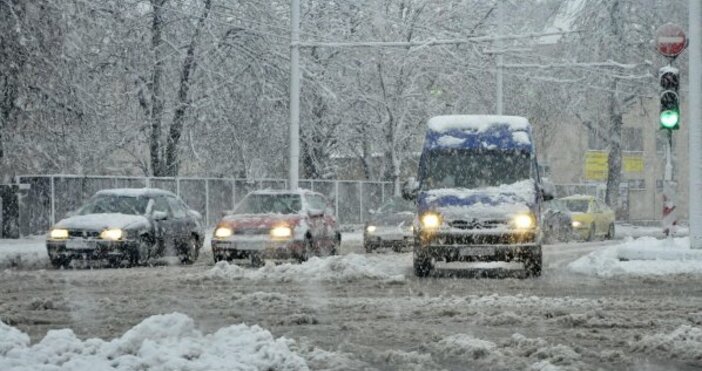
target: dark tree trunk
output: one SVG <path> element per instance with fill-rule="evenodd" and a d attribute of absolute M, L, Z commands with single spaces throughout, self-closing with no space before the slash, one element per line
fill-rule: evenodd
<path fill-rule="evenodd" d="M 152 45 L 154 65 L 151 83 L 151 114 L 150 119 L 151 123 L 150 144 L 149 144 L 152 173 L 155 176 L 163 176 L 163 167 L 161 161 L 161 137 L 163 108 L 164 106 L 161 82 L 164 66 L 160 48 L 162 41 L 162 35 L 163 20 L 162 16 L 163 10 L 162 6 L 165 4 L 166 0 L 151 0 L 153 10 L 152 27 Z"/>
<path fill-rule="evenodd" d="M 621 181 L 622 163 L 622 157 L 621 140 L 623 121 L 622 115 L 619 109 L 616 96 L 613 96 L 610 102 L 609 112 L 610 124 L 609 152 L 608 159 L 608 169 L 605 200 L 605 203 L 615 210 L 618 205 L 619 189 Z"/>
<path fill-rule="evenodd" d="M 203 12 L 199 19 L 194 33 L 186 53 L 186 56 L 183 62 L 181 74 L 180 85 L 177 100 L 177 104 L 172 123 L 169 130 L 166 152 L 166 160 L 164 172 L 165 176 L 177 176 L 179 170 L 178 147 L 179 141 L 182 134 L 185 113 L 189 103 L 189 93 L 191 77 L 197 66 L 197 62 L 195 58 L 195 51 L 199 42 L 199 37 L 210 10 L 211 6 L 211 0 L 205 0 Z"/>

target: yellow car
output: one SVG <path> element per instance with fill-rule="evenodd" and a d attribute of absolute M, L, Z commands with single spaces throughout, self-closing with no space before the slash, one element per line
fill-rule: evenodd
<path fill-rule="evenodd" d="M 576 235 L 588 241 L 592 241 L 597 237 L 603 237 L 606 239 L 613 239 L 615 232 L 615 212 L 603 202 L 593 196 L 583 195 L 575 195 L 567 197 L 561 199 L 566 208 L 571 212 L 573 229 Z"/>

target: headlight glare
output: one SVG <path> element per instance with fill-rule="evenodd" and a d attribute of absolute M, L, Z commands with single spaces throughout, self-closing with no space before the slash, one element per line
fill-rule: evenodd
<path fill-rule="evenodd" d="M 428 214 L 424 214 L 421 218 L 421 221 L 422 227 L 429 229 L 438 229 L 441 224 L 441 219 L 439 215 L 435 213 L 426 213 Z"/>
<path fill-rule="evenodd" d="M 271 237 L 276 238 L 288 238 L 292 236 L 292 230 L 290 227 L 286 226 L 279 226 L 271 229 L 270 233 Z"/>
<path fill-rule="evenodd" d="M 535 225 L 535 221 L 533 216 L 529 214 L 520 214 L 515 216 L 514 215 L 513 222 L 514 226 L 519 229 L 529 229 L 534 227 Z"/>
<path fill-rule="evenodd" d="M 50 238 L 53 239 L 67 239 L 69 235 L 68 234 L 68 230 L 66 229 L 52 229 L 50 232 Z"/>
<path fill-rule="evenodd" d="M 572 227 L 577 228 L 578 228 L 582 226 L 582 223 L 579 221 L 572 221 Z"/>
<path fill-rule="evenodd" d="M 233 235 L 233 231 L 231 228 L 227 227 L 217 227 L 213 235 L 217 238 L 225 238 L 229 237 Z"/>
<path fill-rule="evenodd" d="M 376 231 L 376 226 L 372 225 L 370 225 L 366 227 L 366 231 L 369 233 L 372 233 Z"/>
<path fill-rule="evenodd" d="M 124 233 L 123 233 L 122 229 L 116 228 L 110 228 L 112 229 L 107 229 L 102 231 L 100 234 L 100 238 L 104 240 L 111 240 L 113 241 L 118 240 L 122 238 Z"/>

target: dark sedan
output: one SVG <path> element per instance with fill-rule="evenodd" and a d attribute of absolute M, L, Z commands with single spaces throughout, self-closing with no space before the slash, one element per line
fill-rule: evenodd
<path fill-rule="evenodd" d="M 183 264 L 195 262 L 203 242 L 203 225 L 201 215 L 189 207 L 173 193 L 157 189 L 142 189 L 115 189 L 99 191 L 84 205 L 70 216 L 56 223 L 49 232 L 46 243 L 51 263 L 55 267 L 67 266 L 73 259 L 90 260 L 106 260 L 112 265 L 134 265 L 146 263 L 150 258 L 169 256 L 177 256 Z"/>
<path fill-rule="evenodd" d="M 571 213 L 562 202 L 562 200 L 554 199 L 545 202 L 543 211 L 542 224 L 543 237 L 548 243 L 563 242 L 571 240 L 574 236 Z"/>
<path fill-rule="evenodd" d="M 366 223 L 364 230 L 363 241 L 365 251 L 369 253 L 380 248 L 390 248 L 398 252 L 411 246 L 413 239 L 413 233 L 412 226 L 415 218 L 416 208 L 414 202 L 408 201 L 400 197 L 393 197 L 386 202 L 378 209 L 373 211 L 370 218 Z"/>

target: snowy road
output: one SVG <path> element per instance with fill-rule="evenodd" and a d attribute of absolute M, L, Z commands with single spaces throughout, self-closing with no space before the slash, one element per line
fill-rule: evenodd
<path fill-rule="evenodd" d="M 699 276 L 671 276 L 640 278 L 601 278 L 577 275 L 567 269 L 567 264 L 612 242 L 579 243 L 545 246 L 545 273 L 540 279 L 473 279 L 446 276 L 418 280 L 411 275 L 411 254 L 375 254 L 365 257 L 357 240 L 345 244 L 343 256 L 312 260 L 302 265 L 265 267 L 259 270 L 242 269 L 224 264 L 212 267 L 210 255 L 203 255 L 196 265 L 125 269 L 6 271 L 0 273 L 0 320 L 30 335 L 33 343 L 42 339 L 50 329 L 71 328 L 80 339 L 96 337 L 106 341 L 129 336 L 123 334 L 151 315 L 181 312 L 194 320 L 195 327 L 206 334 L 237 324 L 258 325 L 278 337 L 294 340 L 286 345 L 312 369 L 391 369 L 403 370 L 456 369 L 581 369 L 694 369 L 702 366 L 702 293 Z M 187 333 L 201 343 L 215 339 Z M 9 347 L 0 340 L 0 355 Z M 291 357 L 279 362 L 290 364 Z"/>

